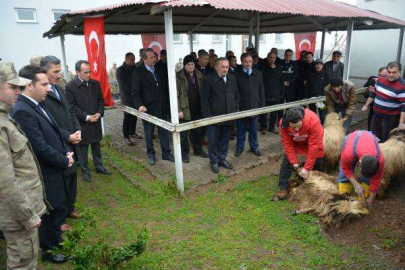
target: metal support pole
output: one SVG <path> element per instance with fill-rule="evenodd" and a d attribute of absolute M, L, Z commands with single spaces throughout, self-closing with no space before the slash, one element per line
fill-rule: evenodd
<path fill-rule="evenodd" d="M 190 53 L 193 52 L 193 33 L 191 32 L 189 32 L 190 46 Z"/>
<path fill-rule="evenodd" d="M 347 30 L 346 49 L 345 55 L 344 72 L 343 78 L 344 80 L 348 80 L 349 79 L 350 65 L 350 57 L 352 41 L 352 34 L 354 26 L 354 20 L 349 20 L 348 23 Z"/>
<path fill-rule="evenodd" d="M 169 83 L 169 94 L 170 100 L 171 120 L 174 125 L 179 124 L 178 111 L 177 89 L 175 71 L 174 47 L 173 38 L 173 23 L 172 10 L 171 8 L 164 11 L 165 29 L 167 56 L 168 75 Z M 175 160 L 176 178 L 176 182 L 178 190 L 182 193 L 184 192 L 184 185 L 183 174 L 182 161 L 181 150 L 180 137 L 180 133 L 174 130 L 173 135 L 173 143 Z M 190 39 L 190 43 L 192 44 L 192 39 Z"/>
<path fill-rule="evenodd" d="M 248 47 L 252 47 L 252 43 L 253 27 L 253 19 L 250 19 L 249 24 L 249 34 Z"/>
<path fill-rule="evenodd" d="M 63 33 L 60 37 L 61 45 L 62 56 L 63 72 L 64 77 L 67 82 L 68 82 L 69 78 L 68 79 L 67 67 L 66 60 L 65 43 L 64 45 L 65 37 Z"/>
<path fill-rule="evenodd" d="M 320 59 L 324 60 L 323 59 L 324 53 L 325 40 L 326 32 L 326 31 L 325 28 L 322 32 L 321 46 L 320 55 Z"/>
<path fill-rule="evenodd" d="M 258 55 L 259 53 L 260 37 L 260 15 L 258 11 L 256 14 L 256 32 L 255 45 L 255 49 Z"/>
<path fill-rule="evenodd" d="M 398 44 L 397 55 L 396 60 L 399 64 L 401 60 L 401 59 L 403 43 L 404 36 L 404 32 L 405 28 L 401 28 L 400 31 L 399 39 Z"/>

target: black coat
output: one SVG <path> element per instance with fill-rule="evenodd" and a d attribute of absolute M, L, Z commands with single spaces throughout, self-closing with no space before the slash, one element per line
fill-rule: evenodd
<path fill-rule="evenodd" d="M 68 167 L 68 159 L 65 155 L 69 150 L 63 140 L 59 129 L 50 112 L 45 107 L 45 110 L 50 119 L 48 119 L 39 107 L 26 97 L 24 95 L 20 95 L 11 115 L 19 124 L 31 143 L 34 152 L 39 162 L 44 183 L 47 199 L 53 208 L 63 205 L 65 202 L 67 192 L 64 180 L 64 172 Z"/>
<path fill-rule="evenodd" d="M 296 62 L 291 60 L 288 64 L 284 61 L 283 60 L 280 66 L 280 67 L 282 71 L 285 81 L 289 82 L 289 86 L 287 87 L 291 87 L 293 89 L 298 77 L 298 66 Z"/>
<path fill-rule="evenodd" d="M 221 77 L 220 77 L 216 71 L 205 76 L 202 83 L 201 92 L 201 105 L 204 118 L 237 112 L 239 108 L 239 92 L 238 90 L 235 76 L 227 74 L 227 82 L 225 83 Z M 225 125 L 230 123 L 222 123 Z"/>
<path fill-rule="evenodd" d="M 116 75 L 119 87 L 120 95 L 121 100 L 122 104 L 130 107 L 134 107 L 134 104 L 133 99 L 131 95 L 132 85 L 132 80 L 133 72 L 136 66 L 132 66 L 128 65 L 124 62 L 121 66 L 117 68 L 116 73 Z"/>
<path fill-rule="evenodd" d="M 209 74 L 214 72 L 216 70 L 212 68 L 211 67 L 209 64 L 209 62 L 205 68 L 205 74 L 202 70 L 201 67 L 198 63 L 198 59 L 195 64 L 196 69 L 197 69 L 205 76 Z"/>
<path fill-rule="evenodd" d="M 263 80 L 265 92 L 265 100 L 268 102 L 283 102 L 285 97 L 285 90 L 284 83 L 285 79 L 279 66 L 275 66 L 275 68 L 271 68 L 269 64 L 267 64 L 262 67 Z"/>
<path fill-rule="evenodd" d="M 325 88 L 329 83 L 330 78 L 328 74 L 325 70 L 321 70 L 320 74 L 315 71 L 314 71 L 309 74 L 305 88 L 305 98 L 309 98 L 321 96 L 325 96 L 324 88 L 325 90 Z"/>
<path fill-rule="evenodd" d="M 59 95 L 61 100 L 59 100 L 53 92 L 49 92 L 46 99 L 43 103 L 50 112 L 52 116 L 55 120 L 59 128 L 60 133 L 64 141 L 72 152 L 73 150 L 77 156 L 79 152 L 78 145 L 72 145 L 69 141 L 69 136 L 79 130 L 81 131 L 81 127 L 74 110 L 68 103 L 67 99 L 64 92 L 60 86 L 56 86 L 56 89 Z M 76 161 L 73 166 L 69 167 L 65 172 L 65 176 L 70 175 L 76 172 L 77 168 Z"/>
<path fill-rule="evenodd" d="M 169 108 L 169 101 L 168 90 L 167 86 L 162 79 L 164 75 L 157 70 L 154 71 L 157 77 L 157 82 L 155 79 L 153 74 L 146 67 L 144 63 L 141 67 L 135 69 L 134 74 L 132 92 L 135 108 L 139 110 L 139 107 L 144 106 L 147 108 L 147 113 L 158 118 L 165 119 L 168 114 Z"/>
<path fill-rule="evenodd" d="M 88 87 L 77 76 L 67 84 L 65 88 L 67 100 L 74 110 L 82 128 L 82 140 L 79 144 L 85 145 L 102 141 L 102 134 L 101 119 L 94 123 L 86 122 L 86 115 L 93 115 L 99 112 L 103 117 L 104 113 L 104 99 L 101 91 L 101 87 L 98 81 L 90 79 Z"/>
<path fill-rule="evenodd" d="M 244 72 L 243 67 L 240 67 L 235 70 L 234 76 L 235 76 L 239 93 L 239 100 L 240 98 L 239 109 L 240 111 L 254 109 L 261 107 L 264 107 L 265 103 L 265 98 L 263 80 L 263 76 L 261 72 L 257 69 L 253 68 L 250 76 Z"/>

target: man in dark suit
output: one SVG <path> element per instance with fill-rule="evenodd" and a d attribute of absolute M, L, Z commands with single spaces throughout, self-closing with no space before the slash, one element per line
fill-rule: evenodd
<path fill-rule="evenodd" d="M 62 138 L 69 148 L 69 152 L 75 152 L 76 156 L 79 151 L 78 144 L 81 139 L 81 127 L 74 111 L 68 104 L 64 91 L 60 86 L 58 86 L 61 76 L 61 63 L 59 59 L 54 56 L 44 56 L 40 62 L 40 67 L 45 70 L 52 90 L 47 93 L 47 97 L 43 103 L 50 112 L 59 128 Z M 78 213 L 75 209 L 76 196 L 77 192 L 77 165 L 75 161 L 74 165 L 64 171 L 64 178 L 68 193 L 66 204 L 67 213 L 63 216 L 62 231 L 72 230 L 70 224 L 65 224 L 65 218 L 68 217 L 76 219 L 78 218 Z"/>
<path fill-rule="evenodd" d="M 83 181 L 91 181 L 90 170 L 88 166 L 88 150 L 90 144 L 91 146 L 93 160 L 93 164 L 95 168 L 95 172 L 101 174 L 108 175 L 112 174 L 104 168 L 101 155 L 100 143 L 102 139 L 102 135 L 101 118 L 104 113 L 104 100 L 99 82 L 90 78 L 91 69 L 89 62 L 80 59 L 75 65 L 77 77 L 66 85 L 66 97 L 70 105 L 74 110 L 81 126 L 82 130 L 82 139 L 80 142 L 80 152 L 81 156 L 80 160 L 80 164 L 83 174 Z"/>
<path fill-rule="evenodd" d="M 166 119 L 168 114 L 168 94 L 167 87 L 162 81 L 162 74 L 157 71 L 154 67 L 155 61 L 154 51 L 149 48 L 144 50 L 142 54 L 143 64 L 134 71 L 133 85 L 132 89 L 135 107 L 141 112 L 144 112 L 161 119 Z M 148 162 L 151 166 L 155 164 L 155 152 L 152 139 L 155 125 L 144 120 L 143 122 L 146 145 L 147 148 Z M 169 144 L 169 135 L 168 131 L 158 126 L 158 131 L 162 152 L 162 159 L 174 162 L 174 157 L 172 156 Z"/>
<path fill-rule="evenodd" d="M 343 77 L 344 65 L 340 60 L 342 56 L 342 54 L 341 52 L 337 50 L 338 51 L 334 51 L 332 55 L 332 60 L 329 61 L 325 63 L 324 68 L 327 72 L 329 76 L 329 78 L 336 77 L 338 77 L 343 80 Z"/>
<path fill-rule="evenodd" d="M 216 71 L 205 76 L 202 83 L 201 94 L 201 105 L 204 118 L 237 112 L 239 108 L 239 93 L 235 76 L 228 74 L 229 66 L 229 62 L 227 58 L 219 58 L 216 63 Z M 226 158 L 228 153 L 228 149 L 231 132 L 230 122 L 225 122 L 208 126 L 209 148 L 209 155 L 211 166 L 211 170 L 215 173 L 219 172 L 219 165 L 227 169 L 233 169 L 233 166 L 227 162 Z"/>
<path fill-rule="evenodd" d="M 196 67 L 204 76 L 214 72 L 214 69 L 211 68 L 209 64 L 209 53 L 204 50 L 199 50 L 198 53 L 198 58 L 195 65 Z"/>
<path fill-rule="evenodd" d="M 42 217 L 42 223 L 39 228 L 40 244 L 42 251 L 42 259 L 57 263 L 66 262 L 66 257 L 61 254 L 52 255 L 49 251 L 60 244 L 61 240 L 61 216 L 64 212 L 67 192 L 64 179 L 64 171 L 74 164 L 73 154 L 63 140 L 62 136 L 54 118 L 42 103 L 46 98 L 50 88 L 45 69 L 30 65 L 22 68 L 19 73 L 19 76 L 33 81 L 24 88 L 23 93 L 19 96 L 13 111 L 12 116 L 19 124 L 31 143 L 34 152 L 39 162 L 44 182 L 46 198 L 52 208 L 49 212 Z"/>
<path fill-rule="evenodd" d="M 133 99 L 131 95 L 132 85 L 132 78 L 133 72 L 135 68 L 135 57 L 133 53 L 130 52 L 125 55 L 125 60 L 121 66 L 117 68 L 116 75 L 118 81 L 120 93 L 121 100 L 122 104 L 129 107 L 134 108 Z M 128 145 L 133 147 L 134 143 L 131 139 L 131 137 L 138 139 L 143 139 L 136 132 L 137 117 L 124 111 L 123 125 L 122 129 L 125 142 Z"/>

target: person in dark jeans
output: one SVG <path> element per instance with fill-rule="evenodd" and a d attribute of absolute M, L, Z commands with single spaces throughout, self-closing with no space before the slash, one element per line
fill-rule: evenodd
<path fill-rule="evenodd" d="M 284 102 L 285 96 L 285 87 L 284 83 L 285 79 L 283 75 L 280 67 L 275 64 L 277 57 L 275 53 L 270 52 L 267 57 L 267 63 L 262 65 L 263 82 L 265 91 L 265 106 L 271 106 L 279 104 Z M 267 130 L 273 133 L 277 133 L 275 128 L 277 121 L 281 119 L 283 112 L 281 111 L 277 111 L 275 112 L 271 112 L 269 122 L 266 114 L 260 115 L 260 129 L 262 134 L 266 134 Z"/>
<path fill-rule="evenodd" d="M 280 129 L 281 141 L 285 151 L 285 155 L 280 168 L 279 179 L 279 191 L 277 195 L 279 199 L 284 199 L 288 196 L 289 190 L 289 179 L 291 176 L 293 169 L 297 170 L 300 176 L 305 179 L 311 170 L 322 170 L 324 152 L 323 149 L 323 128 L 317 115 L 309 109 L 304 109 L 302 106 L 288 109 L 280 122 Z M 305 156 L 306 160 L 303 168 L 299 169 L 298 155 Z"/>

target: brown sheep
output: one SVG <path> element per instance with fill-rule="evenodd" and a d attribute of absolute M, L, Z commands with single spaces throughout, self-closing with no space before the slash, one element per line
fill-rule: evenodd
<path fill-rule="evenodd" d="M 337 183 L 337 177 L 330 176 L 322 172 L 315 171 L 311 171 L 303 184 L 293 189 L 290 196 L 290 200 L 297 202 L 298 206 L 298 210 L 295 211 L 295 214 L 304 213 L 312 213 L 321 218 L 324 223 L 328 225 L 332 225 L 338 227 L 352 219 L 369 213 L 368 209 L 364 208 L 359 201 L 346 195 L 340 195 Z"/>
<path fill-rule="evenodd" d="M 326 117 L 324 125 L 324 135 L 323 139 L 324 153 L 324 167 L 325 171 L 331 170 L 336 168 L 339 160 L 342 148 L 343 141 L 345 137 L 345 132 L 342 121 L 339 119 L 339 115 L 336 113 L 329 113 Z"/>
<path fill-rule="evenodd" d="M 381 186 L 378 195 L 380 199 L 384 197 L 392 178 L 397 176 L 401 173 L 405 172 L 405 131 L 400 130 L 397 128 L 390 132 L 389 139 L 385 142 L 379 144 L 382 153 L 384 157 L 384 174 L 381 180 Z"/>

